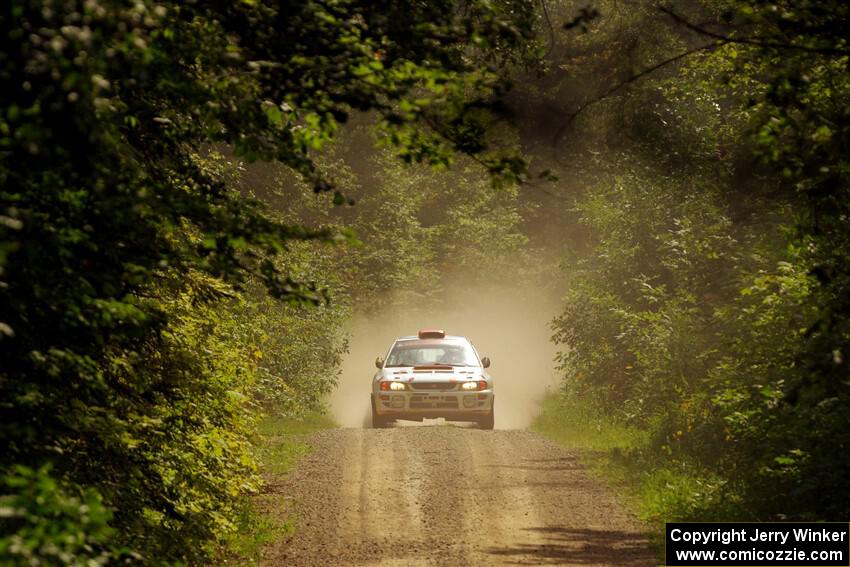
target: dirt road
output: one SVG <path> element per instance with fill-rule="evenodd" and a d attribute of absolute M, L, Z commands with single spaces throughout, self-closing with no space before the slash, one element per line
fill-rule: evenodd
<path fill-rule="evenodd" d="M 590 477 L 575 455 L 529 431 L 489 431 L 449 426 L 429 426 L 386 429 L 337 429 L 320 433 L 313 438 L 314 451 L 300 463 L 284 485 L 271 488 L 293 495 L 297 529 L 295 537 L 265 553 L 262 566 L 374 565 L 386 566 L 561 565 L 638 567 L 655 565 L 653 554 L 635 519 L 619 505 L 606 485 Z"/>

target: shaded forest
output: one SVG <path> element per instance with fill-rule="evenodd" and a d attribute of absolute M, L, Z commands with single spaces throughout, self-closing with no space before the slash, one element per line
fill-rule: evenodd
<path fill-rule="evenodd" d="M 562 383 L 554 404 L 591 406 L 613 421 L 646 433 L 647 443 L 623 457 L 681 479 L 661 515 L 670 520 L 839 520 L 850 515 L 850 461 L 846 456 L 850 402 L 850 239 L 847 146 L 850 136 L 850 6 L 838 1 L 705 0 L 701 1 L 495 2 L 219 2 L 11 0 L 0 7 L 0 556 L 2 565 L 193 565 L 214 562 L 239 528 L 247 497 L 261 488 L 254 438 L 263 415 L 298 417 L 324 408 L 347 348 L 346 324 L 355 316 L 445 307 L 453 290 L 500 289 L 517 297 L 559 296 L 551 326 Z"/>

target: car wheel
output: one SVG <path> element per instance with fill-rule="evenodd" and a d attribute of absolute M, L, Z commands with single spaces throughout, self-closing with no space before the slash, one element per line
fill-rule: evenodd
<path fill-rule="evenodd" d="M 495 411 L 494 404 L 489 415 L 481 419 L 477 422 L 480 429 L 490 430 L 494 430 L 494 421 Z"/>
<path fill-rule="evenodd" d="M 371 418 L 372 428 L 384 428 L 389 427 L 394 420 L 388 418 L 383 416 L 378 415 L 375 408 L 375 403 L 373 398 L 371 401 Z"/>

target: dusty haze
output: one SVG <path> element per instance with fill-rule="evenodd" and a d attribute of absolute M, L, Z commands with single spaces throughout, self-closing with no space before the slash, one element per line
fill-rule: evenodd
<path fill-rule="evenodd" d="M 496 408 L 495 425 L 497 429 L 526 428 L 536 414 L 539 401 L 548 388 L 556 388 L 557 380 L 554 370 L 553 357 L 556 350 L 550 339 L 549 323 L 553 314 L 558 312 L 557 303 L 527 290 L 501 289 L 483 290 L 451 290 L 448 299 L 432 309 L 424 308 L 403 311 L 395 309 L 371 317 L 355 316 L 348 328 L 350 340 L 349 353 L 344 359 L 339 384 L 330 401 L 332 413 L 342 427 L 368 427 L 370 423 L 369 393 L 375 370 L 374 361 L 377 356 L 385 356 L 395 337 L 415 334 L 420 328 L 442 328 L 449 334 L 466 336 L 472 341 L 481 356 L 488 356 L 492 362 L 489 372 L 495 379 Z"/>

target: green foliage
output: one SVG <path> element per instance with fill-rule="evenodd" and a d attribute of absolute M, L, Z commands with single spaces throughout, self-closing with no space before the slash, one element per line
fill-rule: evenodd
<path fill-rule="evenodd" d="M 344 193 L 355 201 L 356 206 L 342 209 L 334 207 L 330 197 L 317 201 L 308 185 L 296 182 L 285 174 L 265 173 L 274 180 L 265 196 L 283 218 L 307 217 L 316 223 L 335 226 L 344 225 L 355 234 L 357 240 L 344 247 L 315 247 L 312 254 L 319 267 L 315 272 L 334 298 L 335 308 L 369 311 L 392 305 L 424 305 L 423 301 L 439 301 L 443 292 L 450 288 L 519 277 L 530 269 L 530 256 L 521 226 L 527 207 L 522 204 L 519 186 L 504 184 L 493 185 L 477 163 L 460 159 L 450 171 L 400 164 L 388 150 L 371 150 L 375 136 L 374 123 L 366 118 L 344 131 L 335 144 L 327 148 L 317 160 L 319 170 L 335 180 Z M 511 130 L 503 127 L 502 140 L 512 147 L 518 145 Z"/>
<path fill-rule="evenodd" d="M 258 425 L 260 458 L 262 473 L 269 475 L 283 475 L 290 471 L 295 463 L 302 457 L 310 452 L 310 447 L 305 441 L 307 435 L 321 430 L 335 427 L 334 421 L 327 415 L 315 412 L 305 412 L 302 416 L 295 418 L 290 417 L 282 418 L 271 415 L 265 416 Z"/>
<path fill-rule="evenodd" d="M 652 527 L 659 546 L 663 545 L 663 530 L 665 522 L 698 518 L 702 521 L 720 520 L 724 518 L 751 519 L 752 515 L 726 487 L 727 479 L 687 459 L 671 458 L 670 451 L 659 451 L 653 444 L 650 428 L 633 426 L 612 415 L 611 411 L 586 398 L 568 394 L 550 395 L 543 403 L 541 411 L 532 424 L 533 429 L 567 447 L 579 450 L 582 459 L 598 473 L 616 485 L 641 518 Z"/>
<path fill-rule="evenodd" d="M 437 301 L 443 291 L 462 282 L 463 287 L 520 273 L 516 267 L 525 255 L 526 238 L 520 231 L 521 216 L 517 188 L 513 186 L 494 187 L 470 164 L 461 164 L 452 171 L 438 173 L 420 168 L 402 168 L 387 161 L 386 156 L 377 156 L 375 160 L 381 167 L 380 186 L 361 200 L 357 216 L 351 223 L 361 237 L 363 246 L 352 259 L 351 293 L 358 298 L 370 298 L 376 307 L 394 302 L 403 305 L 413 305 L 426 300 Z"/>
<path fill-rule="evenodd" d="M 274 415 L 266 415 L 259 421 L 254 441 L 257 448 L 261 472 L 272 488 L 252 497 L 244 502 L 236 520 L 239 529 L 225 540 L 219 553 L 216 564 L 239 565 L 255 565 L 260 559 L 263 547 L 292 534 L 296 527 L 297 519 L 289 507 L 291 497 L 278 489 L 280 482 L 302 456 L 309 454 L 311 448 L 306 440 L 306 435 L 336 426 L 333 420 L 325 414 L 314 412 L 307 412 L 297 418 L 285 418 Z"/>
<path fill-rule="evenodd" d="M 270 415 L 263 418 L 257 425 L 257 434 L 265 437 L 296 436 L 304 436 L 319 431 L 336 427 L 336 424 L 330 416 L 324 413 L 308 412 L 303 415 L 298 417 L 281 418 L 276 416 Z"/>
<path fill-rule="evenodd" d="M 551 394 L 544 398 L 539 412 L 532 424 L 532 429 L 568 447 L 581 449 L 591 454 L 602 452 L 619 452 L 644 446 L 648 440 L 645 432 L 618 419 L 612 419 L 607 410 L 586 400 L 580 400 L 574 397 Z"/>
<path fill-rule="evenodd" d="M 520 5 L 446 2 L 411 5 L 340 0 L 313 2 L 38 1 L 12 0 L 0 8 L 0 234 L 0 476 L 47 470 L 58 486 L 52 503 L 30 511 L 31 525 L 44 525 L 65 498 L 99 501 L 112 516 L 97 515 L 89 540 L 67 540 L 71 564 L 117 546 L 146 564 L 198 563 L 235 530 L 243 496 L 258 487 L 250 436 L 256 400 L 289 414 L 316 407 L 333 382 L 343 343 L 338 329 L 346 307 L 328 307 L 321 286 L 338 286 L 333 277 L 318 277 L 335 259 L 311 244 L 348 241 L 348 233 L 329 227 L 305 227 L 304 217 L 283 218 L 239 186 L 237 169 L 217 152 L 232 154 L 244 162 L 274 161 L 299 176 L 312 191 L 333 193 L 337 204 L 346 198 L 314 161 L 314 154 L 332 140 L 351 112 L 373 110 L 394 153 L 409 161 L 447 165 L 456 151 L 472 153 L 493 175 L 513 179 L 523 174 L 524 162 L 489 144 L 479 126 L 505 85 L 497 67 L 520 64 L 531 55 L 521 45 L 529 36 L 530 11 Z M 12 483 L 4 496 L 18 502 L 30 487 Z M 13 526 L 4 522 L 0 548 L 9 552 Z M 26 549 L 41 550 L 51 542 L 28 541 Z M 270 297 L 289 301 L 281 309 Z"/>
<path fill-rule="evenodd" d="M 122 554 L 110 548 L 108 543 L 114 530 L 108 526 L 113 514 L 104 505 L 101 497 L 94 489 L 82 490 L 55 480 L 48 465 L 36 470 L 20 466 L 3 480 L 0 502 L 0 526 L 8 536 L 0 540 L 0 553 L 4 565 L 31 565 L 52 564 L 98 566 L 115 562 Z"/>
<path fill-rule="evenodd" d="M 317 306 L 298 304 L 281 304 L 257 286 L 245 291 L 243 302 L 232 312 L 241 332 L 240 341 L 254 349 L 251 355 L 257 367 L 257 377 L 252 386 L 252 398 L 268 413 L 296 418 L 306 411 L 320 411 L 323 407 L 323 400 L 335 385 L 342 355 L 346 352 L 347 344 L 341 327 L 351 314 L 348 300 L 342 289 L 334 262 L 334 251 L 326 244 L 299 243 L 290 246 L 286 261 L 286 269 L 316 283 L 332 299 Z"/>
<path fill-rule="evenodd" d="M 755 518 L 831 519 L 848 515 L 848 466 L 841 454 L 850 441 L 845 426 L 850 393 L 847 369 L 848 248 L 846 155 L 846 102 L 848 98 L 846 4 L 834 2 L 735 2 L 711 3 L 672 15 L 672 36 L 660 43 L 675 43 L 677 34 L 688 34 L 692 41 L 716 42 L 669 73 L 651 75 L 630 92 L 617 92 L 618 110 L 603 102 L 583 118 L 595 128 L 594 151 L 605 152 L 605 159 L 596 161 L 575 209 L 587 232 L 570 276 L 564 311 L 554 322 L 555 339 L 566 347 L 560 356 L 567 394 L 598 404 L 651 434 L 651 444 L 629 456 L 679 495 L 657 503 L 673 517 L 740 519 L 745 512 Z M 614 141 L 606 139 L 612 123 L 625 127 L 628 135 Z M 696 480 L 711 490 L 694 489 Z"/>
<path fill-rule="evenodd" d="M 731 232 L 729 217 L 717 204 L 717 191 L 711 187 L 696 187 L 690 182 L 640 171 L 632 159 L 609 160 L 608 170 L 631 169 L 629 176 L 615 174 L 601 179 L 578 205 L 582 221 L 600 239 L 591 255 L 574 267 L 564 313 L 555 321 L 555 340 L 572 346 L 560 356 L 561 367 L 572 378 L 576 389 L 601 389 L 608 403 L 622 406 L 626 415 L 645 421 L 666 410 L 665 404 L 674 403 L 679 393 L 688 389 L 710 363 L 717 344 L 718 325 L 711 320 L 713 300 L 729 293 L 735 282 L 734 263 L 739 257 L 739 239 Z M 655 198 L 646 199 L 647 187 L 653 187 Z"/>
<path fill-rule="evenodd" d="M 262 550 L 267 546 L 275 543 L 291 535 L 294 531 L 295 524 L 293 519 L 283 519 L 271 514 L 269 509 L 265 509 L 252 500 L 245 502 L 236 519 L 239 530 L 224 541 L 222 550 L 216 564 L 243 567 L 249 567 L 257 565 L 261 558 Z M 273 506 L 282 507 L 286 505 L 284 499 L 276 499 L 261 497 L 264 502 L 268 501 L 269 507 Z"/>

